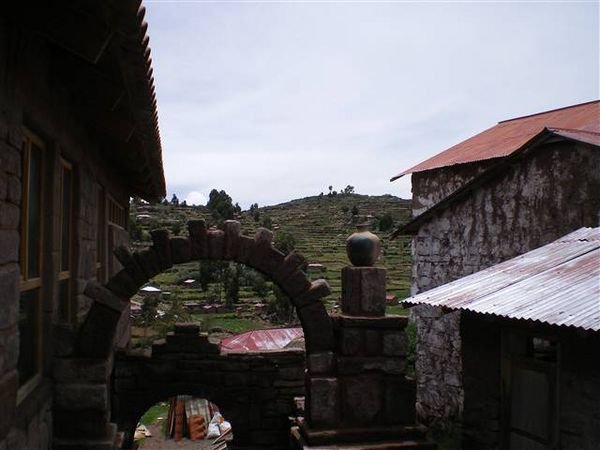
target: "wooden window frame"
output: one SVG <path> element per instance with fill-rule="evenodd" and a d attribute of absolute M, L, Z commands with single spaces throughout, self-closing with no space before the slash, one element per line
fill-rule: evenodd
<path fill-rule="evenodd" d="M 96 251 L 96 278 L 98 282 L 106 282 L 106 269 L 107 235 L 107 228 L 108 224 L 107 219 L 107 200 L 106 191 L 102 185 L 97 185 L 97 228 Z"/>
<path fill-rule="evenodd" d="M 59 176 L 60 206 L 59 210 L 60 216 L 60 240 L 60 248 L 59 269 L 57 277 L 59 285 L 63 282 L 67 282 L 67 291 L 65 300 L 59 297 L 59 301 L 67 302 L 64 305 L 58 304 L 59 318 L 65 322 L 73 322 L 75 314 L 72 290 L 73 257 L 74 227 L 74 191 L 75 181 L 73 164 L 60 156 L 59 161 L 60 172 Z M 68 195 L 69 197 L 69 213 L 66 219 L 68 222 L 68 235 L 65 239 L 64 233 L 65 229 L 64 224 L 65 217 L 63 212 L 65 207 L 64 201 L 65 189 L 64 183 L 65 179 L 64 174 L 67 169 L 70 173 L 71 181 Z M 63 267 L 63 253 L 65 241 L 67 242 L 67 268 Z M 58 293 L 60 296 L 60 287 Z"/>
<path fill-rule="evenodd" d="M 109 194 L 106 195 L 108 213 L 107 218 L 107 223 L 115 225 L 127 230 L 127 212 L 125 207 L 124 207 Z"/>
<path fill-rule="evenodd" d="M 22 177 L 21 181 L 22 187 L 21 208 L 20 243 L 20 253 L 19 257 L 20 273 L 19 307 L 21 306 L 21 297 L 23 293 L 37 290 L 36 318 L 34 338 L 35 352 L 34 358 L 35 372 L 29 379 L 19 386 L 17 394 L 17 404 L 21 403 L 41 382 L 43 371 L 43 336 L 44 332 L 43 319 L 44 288 L 43 283 L 44 257 L 44 202 L 42 197 L 45 178 L 44 173 L 45 161 L 47 157 L 47 146 L 39 137 L 27 129 L 23 129 Z M 30 187 L 30 161 L 32 145 L 36 145 L 41 150 L 40 167 L 40 176 L 39 238 L 38 257 L 39 273 L 37 277 L 29 277 L 29 250 L 29 204 L 31 196 Z M 19 344 L 19 353 L 22 350 Z"/>

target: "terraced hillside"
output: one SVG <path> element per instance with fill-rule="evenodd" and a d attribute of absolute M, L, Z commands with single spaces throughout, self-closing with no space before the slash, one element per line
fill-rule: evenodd
<path fill-rule="evenodd" d="M 353 194 L 339 194 L 333 197 L 327 195 L 308 197 L 272 206 L 262 207 L 252 211 L 243 211 L 238 218 L 242 224 L 244 234 L 253 235 L 258 227 L 266 225 L 273 229 L 276 240 L 278 234 L 286 232 L 292 234 L 296 242 L 295 248 L 299 251 L 312 263 L 323 264 L 323 271 L 309 269 L 309 275 L 314 278 L 326 278 L 332 289 L 332 294 L 328 299 L 331 306 L 341 295 L 341 268 L 349 264 L 345 250 L 345 240 L 356 228 L 359 223 L 369 223 L 371 231 L 377 234 L 382 240 L 383 250 L 378 265 L 388 268 L 387 292 L 402 298 L 408 296 L 410 271 L 410 242 L 404 239 L 389 240 L 390 230 L 379 232 L 379 223 L 385 214 L 390 215 L 395 224 L 406 222 L 410 213 L 408 201 L 390 195 L 372 196 Z M 210 216 L 205 207 L 177 207 L 169 205 L 131 207 L 131 217 L 136 236 L 141 241 L 149 240 L 148 231 L 153 228 L 164 227 L 171 229 L 173 233 L 183 235 L 187 233 L 185 222 L 193 218 L 204 218 L 210 222 Z M 240 298 L 252 297 L 252 291 L 241 288 Z M 159 276 L 163 285 L 169 278 Z M 143 245 L 143 242 L 134 242 L 133 245 Z"/>
<path fill-rule="evenodd" d="M 404 222 L 408 219 L 410 213 L 408 201 L 390 195 L 380 196 L 370 196 L 354 194 L 332 196 L 309 197 L 259 209 L 260 216 L 258 224 L 248 212 L 244 213 L 241 220 L 243 232 L 252 234 L 266 216 L 271 219 L 275 232 L 288 231 L 296 238 L 296 248 L 312 263 L 321 263 L 327 270 L 321 274 L 314 273 L 314 277 L 326 277 L 332 289 L 332 299 L 337 299 L 341 293 L 341 268 L 349 264 L 345 249 L 345 239 L 356 230 L 356 224 L 365 222 L 371 224 L 370 229 L 382 239 L 383 251 L 378 264 L 388 269 L 387 291 L 401 298 L 407 296 L 409 287 L 410 265 L 410 243 L 405 240 L 389 240 L 390 231 L 380 232 L 378 226 L 379 219 L 387 212 L 391 215 L 395 223 Z M 355 206 L 358 210 L 358 215 L 352 216 L 352 210 Z"/>

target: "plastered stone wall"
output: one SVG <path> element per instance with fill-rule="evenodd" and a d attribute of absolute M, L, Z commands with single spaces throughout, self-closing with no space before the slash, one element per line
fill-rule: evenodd
<path fill-rule="evenodd" d="M 424 224 L 413 239 L 413 268 L 411 292 L 416 294 L 465 276 L 543 245 L 583 226 L 597 226 L 600 207 L 600 151 L 587 145 L 562 142 L 543 146 L 523 159 L 517 161 L 501 175 L 481 186 L 471 195 L 458 201 Z M 463 408 L 461 341 L 459 332 L 460 312 L 445 313 L 438 309 L 424 305 L 411 309 L 417 324 L 417 410 L 420 420 L 429 423 L 451 418 L 460 419 Z M 430 190 L 441 189 L 437 182 L 426 183 L 421 180 L 414 189 L 414 195 L 419 198 L 440 198 Z M 453 168 L 447 168 L 448 175 L 435 174 L 436 179 L 452 179 Z M 426 172 L 418 177 L 427 177 Z"/>
<path fill-rule="evenodd" d="M 494 164 L 496 160 L 489 160 L 464 164 L 456 166 L 451 169 L 445 168 L 435 169 L 424 172 L 418 172 L 413 174 L 411 179 L 413 196 L 412 201 L 412 216 L 415 217 L 421 214 L 460 188 Z"/>

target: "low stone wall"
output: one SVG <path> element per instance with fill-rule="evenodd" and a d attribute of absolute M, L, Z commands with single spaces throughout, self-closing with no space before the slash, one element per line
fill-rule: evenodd
<path fill-rule="evenodd" d="M 221 354 L 217 345 L 210 343 L 206 335 L 199 334 L 198 327 L 193 325 L 179 325 L 166 339 L 153 345 L 151 357 L 134 356 L 123 353 L 117 354 L 112 385 L 112 419 L 125 434 L 125 449 L 131 444 L 132 434 L 138 421 L 148 408 L 157 403 L 179 394 L 186 394 L 208 399 L 218 405 L 224 417 L 233 424 L 234 437 L 231 447 L 238 449 L 280 449 L 286 447 L 289 439 L 289 417 L 294 415 L 294 397 L 303 396 L 305 391 L 304 351 L 296 349 L 272 352 L 235 353 Z"/>

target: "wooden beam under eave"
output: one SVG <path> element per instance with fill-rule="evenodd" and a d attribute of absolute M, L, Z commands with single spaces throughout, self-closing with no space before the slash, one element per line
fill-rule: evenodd
<path fill-rule="evenodd" d="M 98 112 L 93 115 L 93 126 L 99 131 L 107 134 L 118 142 L 127 143 L 130 141 L 136 130 L 136 123 L 129 115 L 116 111 L 105 111 L 103 112 Z"/>
<path fill-rule="evenodd" d="M 71 53 L 93 64 L 98 62 L 116 31 L 102 19 L 104 14 L 90 10 L 86 11 L 78 8 L 78 2 L 57 2 L 50 5 L 42 3 L 40 7 L 32 9 L 32 21 L 36 30 L 50 41 Z"/>

